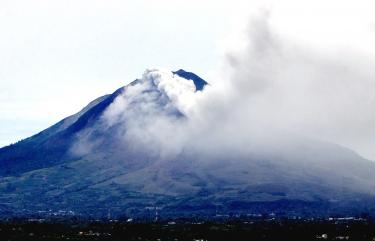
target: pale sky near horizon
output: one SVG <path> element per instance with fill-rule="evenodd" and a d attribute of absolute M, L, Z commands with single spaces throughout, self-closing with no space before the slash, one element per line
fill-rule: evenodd
<path fill-rule="evenodd" d="M 145 69 L 151 67 L 160 67 L 172 70 L 183 69 L 191 71 L 209 80 L 216 72 L 226 52 L 240 47 L 243 42 L 241 31 L 247 26 L 249 18 L 260 11 L 269 10 L 272 15 L 272 22 L 279 34 L 322 52 L 343 48 L 371 58 L 375 56 L 375 4 L 370 1 L 299 1 L 295 0 L 277 1 L 251 1 L 247 0 L 217 1 L 202 1 L 162 0 L 158 1 L 74 0 L 61 1 L 53 0 L 1 0 L 0 6 L 0 146 L 9 144 L 43 130 L 61 119 L 78 111 L 95 98 L 112 92 L 118 88 L 141 76 Z M 366 157 L 375 160 L 375 153 L 370 151 L 372 144 L 368 142 L 364 143 L 367 149 L 353 148 Z"/>

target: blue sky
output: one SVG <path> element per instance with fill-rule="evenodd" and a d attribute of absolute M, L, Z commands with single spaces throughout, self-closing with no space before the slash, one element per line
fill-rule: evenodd
<path fill-rule="evenodd" d="M 375 56 L 374 37 L 375 28 L 374 5 L 371 1 L 281 1 L 247 1 L 243 0 L 223 1 L 186 1 L 176 0 L 146 1 L 124 1 L 72 0 L 62 1 L 40 0 L 33 1 L 23 0 L 2 0 L 0 6 L 0 146 L 6 145 L 36 133 L 65 117 L 78 111 L 89 102 L 97 97 L 111 92 L 140 76 L 147 67 L 159 67 L 172 70 L 182 68 L 192 71 L 210 80 L 217 74 L 226 52 L 239 51 L 246 42 L 241 34 L 246 27 L 250 18 L 265 9 L 272 11 L 272 22 L 279 34 L 323 53 L 342 48 L 368 56 Z"/>

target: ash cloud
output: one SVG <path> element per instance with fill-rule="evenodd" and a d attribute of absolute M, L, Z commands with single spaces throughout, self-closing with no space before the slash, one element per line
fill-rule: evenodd
<path fill-rule="evenodd" d="M 272 27 L 269 22 L 268 13 L 251 21 L 247 31 L 248 41 L 245 49 L 228 54 L 223 70 L 230 73 L 228 77 L 219 81 L 227 82 L 224 89 L 208 97 L 201 113 L 208 113 L 216 109 L 215 119 L 210 122 L 216 122 L 217 130 L 224 129 L 229 131 L 224 139 L 241 143 L 247 141 L 255 146 L 261 144 L 272 149 L 272 145 L 279 145 L 285 142 L 299 141 L 299 138 L 308 138 L 335 143 L 349 147 L 368 157 L 375 156 L 370 145 L 374 133 L 375 113 L 372 109 L 375 103 L 375 96 L 371 93 L 375 86 L 374 78 L 375 74 L 373 63 L 370 57 L 340 49 L 333 49 L 323 52 L 283 38 Z M 221 103 L 215 108 L 209 108 L 212 102 Z M 216 84 L 211 84 L 214 89 Z"/>
<path fill-rule="evenodd" d="M 333 50 L 323 53 L 283 38 L 274 31 L 268 20 L 269 15 L 266 14 L 253 20 L 248 28 L 246 48 L 227 54 L 222 70 L 215 79 L 207 80 L 210 84 L 201 92 L 196 92 L 193 82 L 179 77 L 168 71 L 154 70 L 147 70 L 137 84 L 132 85 L 112 103 L 101 118 L 101 128 L 107 130 L 116 127 L 115 139 L 124 146 L 127 151 L 144 152 L 162 160 L 175 158 L 183 153 L 192 153 L 213 159 L 227 157 L 232 155 L 241 156 L 264 154 L 270 155 L 289 150 L 303 139 L 326 141 L 350 147 L 368 156 L 374 156 L 368 143 L 375 134 L 375 113 L 372 109 L 375 105 L 375 94 L 374 67 L 370 58 L 357 54 Z M 76 149 L 88 151 L 85 147 L 93 138 L 91 133 L 82 135 Z M 96 147 L 90 143 L 91 149 Z"/>

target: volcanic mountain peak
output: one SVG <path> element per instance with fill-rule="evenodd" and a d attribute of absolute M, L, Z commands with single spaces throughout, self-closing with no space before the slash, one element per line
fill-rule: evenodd
<path fill-rule="evenodd" d="M 91 102 L 79 112 L 62 120 L 54 125 L 33 136 L 25 139 L 17 143 L 0 149 L 0 174 L 14 174 L 39 168 L 47 167 L 76 158 L 72 153 L 72 148 L 75 149 L 75 143 L 79 142 L 90 134 L 92 136 L 98 134 L 104 128 L 112 126 L 125 118 L 129 119 L 139 119 L 138 116 L 148 115 L 152 113 L 168 113 L 177 116 L 182 116 L 184 112 L 194 100 L 194 94 L 196 90 L 202 90 L 207 83 L 198 76 L 190 72 L 185 71 L 181 69 L 175 72 L 155 69 L 147 69 L 144 73 L 141 79 L 137 79 L 126 86 L 120 88 L 111 94 L 102 96 Z M 102 132 L 100 136 L 107 133 Z"/>
<path fill-rule="evenodd" d="M 192 73 L 181 70 L 174 72 L 156 69 L 147 69 L 144 73 L 141 79 L 137 79 L 127 86 L 123 88 L 122 92 L 115 97 L 112 102 L 103 112 L 101 118 L 102 122 L 106 128 L 119 124 L 124 125 L 130 125 L 135 122 L 143 122 L 147 121 L 152 122 L 159 120 L 162 115 L 167 118 L 175 116 L 176 117 L 186 116 L 189 110 L 195 105 L 198 89 L 203 91 L 203 86 L 207 84 L 204 80 Z M 130 132 L 129 128 L 125 132 Z"/>
<path fill-rule="evenodd" d="M 13 145 L 0 149 L 0 192 L 1 196 L 0 215 L 6 216 L 19 215 L 18 210 L 27 210 L 31 215 L 41 210 L 71 210 L 82 215 L 105 216 L 110 208 L 114 215 L 140 216 L 147 215 L 147 207 L 160 207 L 164 216 L 214 215 L 218 210 L 223 213 L 237 213 L 241 214 L 274 212 L 288 216 L 295 215 L 327 215 L 333 213 L 349 214 L 375 210 L 375 164 L 338 145 L 303 139 L 290 143 L 271 146 L 263 145 L 261 150 L 250 148 L 254 138 L 237 140 L 232 136 L 225 136 L 225 129 L 213 128 L 195 130 L 196 125 L 189 126 L 193 118 L 186 118 L 186 113 L 197 95 L 204 94 L 204 87 L 207 83 L 195 74 L 181 70 L 174 72 L 153 69 L 145 71 L 142 77 L 108 95 L 103 96 L 93 101 L 80 112 L 64 119 L 46 130 Z M 224 144 L 214 140 L 222 135 Z M 245 148 L 237 148 L 237 143 Z"/>
<path fill-rule="evenodd" d="M 208 83 L 204 80 L 195 74 L 191 72 L 188 72 L 182 69 L 179 70 L 172 73 L 176 74 L 181 77 L 189 80 L 193 80 L 194 83 L 197 91 L 201 91 Z"/>

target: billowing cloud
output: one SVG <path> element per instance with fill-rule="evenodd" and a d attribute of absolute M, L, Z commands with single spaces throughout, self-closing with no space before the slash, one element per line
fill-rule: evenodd
<path fill-rule="evenodd" d="M 276 33 L 268 21 L 266 16 L 256 19 L 249 27 L 247 49 L 228 55 L 228 64 L 225 69 L 230 69 L 231 73 L 229 79 L 235 91 L 238 102 L 243 104 L 238 110 L 243 118 L 249 123 L 256 121 L 255 126 L 271 127 L 285 130 L 292 133 L 341 144 L 349 147 L 368 157 L 374 156 L 373 148 L 363 143 L 371 143 L 371 139 L 374 134 L 375 112 L 371 110 L 375 103 L 375 97 L 371 93 L 375 86 L 374 75 L 373 57 L 346 49 L 334 48 L 323 52 L 285 38 Z"/>
<path fill-rule="evenodd" d="M 102 117 L 104 129 L 117 128 L 116 137 L 129 150 L 129 144 L 133 151 L 149 153 L 162 159 L 168 159 L 187 152 L 216 157 L 231 154 L 247 156 L 251 154 L 269 153 L 286 145 L 298 143 L 302 139 L 310 139 L 335 143 L 350 147 L 368 157 L 374 155 L 368 145 L 375 134 L 375 112 L 371 111 L 375 103 L 375 95 L 371 94 L 375 86 L 375 73 L 371 59 L 346 51 L 335 51 L 319 52 L 312 48 L 296 43 L 277 34 L 269 22 L 269 14 L 265 13 L 252 21 L 248 28 L 246 45 L 239 51 L 234 51 L 227 54 L 222 69 L 215 79 L 207 80 L 211 83 L 203 91 L 196 92 L 193 81 L 182 78 L 169 71 L 153 69 L 146 71 L 141 79 L 132 84 L 111 104 Z"/>

